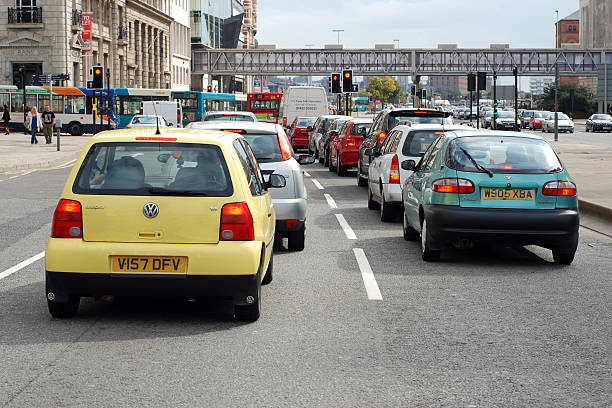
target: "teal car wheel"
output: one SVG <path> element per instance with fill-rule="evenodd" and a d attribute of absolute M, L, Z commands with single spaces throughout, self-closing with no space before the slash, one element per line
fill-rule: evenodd
<path fill-rule="evenodd" d="M 421 251 L 422 259 L 427 262 L 435 262 L 439 260 L 441 254 L 441 250 L 432 250 L 430 247 L 431 243 L 431 239 L 428 235 L 427 230 L 427 220 L 424 218 L 421 231 Z"/>

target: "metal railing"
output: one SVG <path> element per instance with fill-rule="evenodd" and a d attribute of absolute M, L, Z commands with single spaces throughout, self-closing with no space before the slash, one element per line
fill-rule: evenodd
<path fill-rule="evenodd" d="M 82 11 L 80 10 L 74 10 L 73 8 L 72 12 L 71 25 L 74 26 L 82 26 Z"/>
<path fill-rule="evenodd" d="M 118 29 L 118 39 L 121 40 L 128 40 L 128 30 L 126 26 L 119 26 Z"/>
<path fill-rule="evenodd" d="M 8 7 L 8 24 L 40 24 L 43 22 L 42 15 L 42 7 L 34 7 L 27 6 L 23 7 Z"/>

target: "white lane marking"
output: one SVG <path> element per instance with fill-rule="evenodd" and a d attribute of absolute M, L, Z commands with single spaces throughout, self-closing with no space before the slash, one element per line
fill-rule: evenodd
<path fill-rule="evenodd" d="M 308 172 L 304 171 L 304 175 L 307 177 L 311 177 L 311 176 Z"/>
<path fill-rule="evenodd" d="M 353 248 L 353 251 L 359 266 L 364 284 L 369 300 L 382 300 L 382 296 L 378 285 L 374 275 L 367 258 L 362 248 Z"/>
<path fill-rule="evenodd" d="M 7 277 L 33 263 L 37 261 L 45 256 L 45 251 L 42 252 L 31 257 L 8 269 L 3 272 L 0 273 L 0 280 L 1 280 Z"/>
<path fill-rule="evenodd" d="M 332 197 L 328 194 L 324 194 L 325 199 L 326 199 L 329 206 L 333 209 L 337 209 L 338 207 L 336 203 Z"/>
<path fill-rule="evenodd" d="M 324 189 L 324 188 L 317 180 L 313 178 L 314 179 L 311 179 L 314 185 L 320 190 Z"/>
<path fill-rule="evenodd" d="M 354 232 L 345 219 L 342 214 L 335 214 L 336 217 L 346 236 L 348 240 L 357 240 L 357 237 Z"/>

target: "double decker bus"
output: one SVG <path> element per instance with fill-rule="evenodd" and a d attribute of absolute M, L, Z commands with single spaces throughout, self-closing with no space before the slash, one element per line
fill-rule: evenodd
<path fill-rule="evenodd" d="M 110 90 L 111 109 L 108 109 L 109 105 L 108 90 L 104 89 L 100 98 L 100 91 L 96 91 L 96 98 L 94 99 L 93 91 L 82 87 L 55 87 L 51 88 L 46 86 L 26 86 L 25 95 L 25 105 L 28 110 L 35 106 L 39 112 L 44 112 L 45 106 L 49 105 L 56 116 L 57 121 L 62 123 L 62 131 L 75 136 L 94 132 L 94 119 L 97 126 L 96 130 L 108 129 L 110 122 L 110 128 L 116 128 L 118 119 L 113 109 L 113 102 L 115 95 L 114 88 Z M 12 85 L 0 86 L 0 106 L 8 105 L 11 115 L 9 127 L 12 131 L 20 132 L 24 130 L 23 110 L 24 110 L 23 90 Z M 92 109 L 95 104 L 96 109 Z"/>
<path fill-rule="evenodd" d="M 283 94 L 279 93 L 249 93 L 247 96 L 247 111 L 254 113 L 258 120 L 270 123 L 278 123 L 281 102 Z"/>
<path fill-rule="evenodd" d="M 230 111 L 245 110 L 246 96 L 242 94 L 236 94 L 218 93 L 194 91 L 172 91 L 172 100 L 176 101 L 181 103 L 183 112 L 183 127 L 192 122 L 201 121 L 206 113 L 214 111 Z"/>

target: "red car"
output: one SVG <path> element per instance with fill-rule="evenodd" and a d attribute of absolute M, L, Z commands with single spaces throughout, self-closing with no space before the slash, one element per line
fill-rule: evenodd
<path fill-rule="evenodd" d="M 339 176 L 343 176 L 347 174 L 347 169 L 356 166 L 358 162 L 359 149 L 372 124 L 372 119 L 351 119 L 345 123 L 338 134 L 330 143 L 330 171 L 336 171 Z"/>
<path fill-rule="evenodd" d="M 534 111 L 531 115 L 529 122 L 529 129 L 533 130 L 537 129 L 541 129 L 542 127 L 543 122 L 550 112 L 542 111 Z"/>
<path fill-rule="evenodd" d="M 306 149 L 308 148 L 309 134 L 312 132 L 313 126 L 317 119 L 316 117 L 297 117 L 290 126 L 287 135 L 289 139 L 291 145 L 294 151 L 301 148 Z"/>

